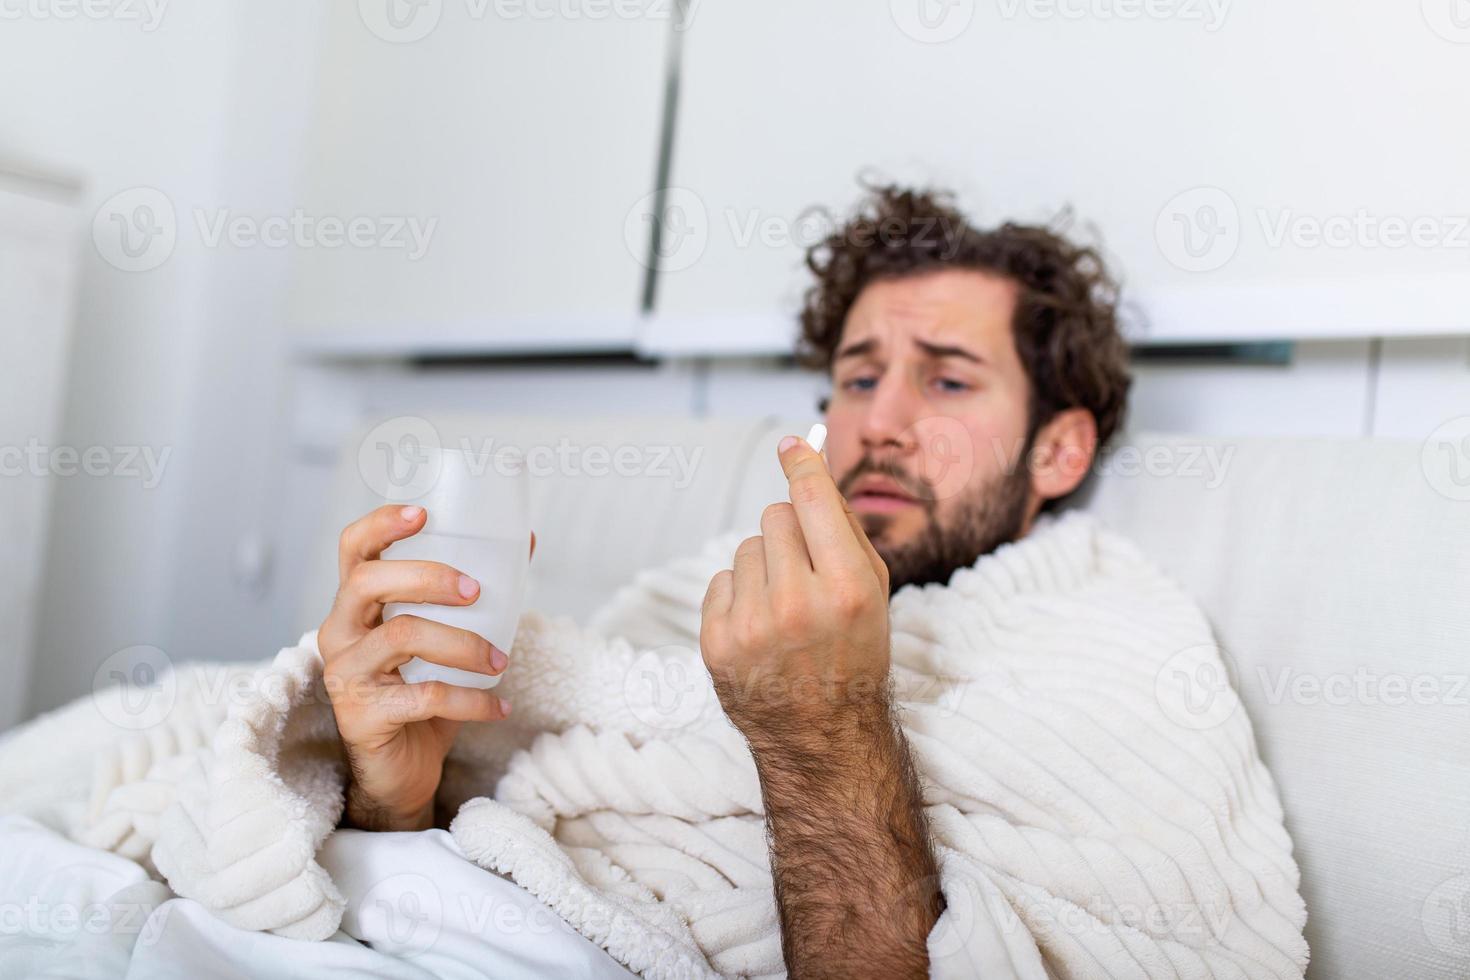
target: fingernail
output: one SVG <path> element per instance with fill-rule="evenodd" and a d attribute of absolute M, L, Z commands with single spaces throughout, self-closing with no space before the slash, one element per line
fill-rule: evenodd
<path fill-rule="evenodd" d="M 509 717 L 511 711 L 511 703 L 503 698 L 498 698 L 503 716 Z"/>
<path fill-rule="evenodd" d="M 781 440 L 778 445 L 778 452 L 783 453 L 787 451 L 798 443 L 798 437 L 788 435 Z"/>
<path fill-rule="evenodd" d="M 416 521 L 422 512 L 422 508 L 415 506 L 405 506 L 400 510 L 400 515 L 403 520 L 410 523 Z"/>
<path fill-rule="evenodd" d="M 479 592 L 479 586 L 476 580 L 466 575 L 461 575 L 458 584 L 458 590 L 460 595 L 465 599 L 473 598 Z"/>
<path fill-rule="evenodd" d="M 492 647 L 490 658 L 492 668 L 497 671 L 503 670 L 508 664 L 508 659 L 505 653 L 498 648 Z"/>

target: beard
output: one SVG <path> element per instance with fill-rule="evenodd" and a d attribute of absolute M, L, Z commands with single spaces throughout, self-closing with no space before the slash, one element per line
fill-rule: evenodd
<path fill-rule="evenodd" d="M 898 545 L 882 545 L 876 540 L 894 521 L 892 514 L 861 514 L 858 519 L 889 570 L 890 596 L 906 585 L 946 584 L 957 569 L 970 566 L 982 556 L 1020 537 L 1025 524 L 1029 500 L 1030 480 L 1026 466 L 1008 468 L 979 489 L 977 493 L 959 502 L 952 515 L 940 519 L 937 501 L 927 487 L 919 487 L 918 501 L 925 511 L 925 524 L 916 538 Z M 900 467 L 865 457 L 840 481 L 844 497 L 857 478 L 869 473 L 887 476 L 907 489 L 913 481 Z"/>

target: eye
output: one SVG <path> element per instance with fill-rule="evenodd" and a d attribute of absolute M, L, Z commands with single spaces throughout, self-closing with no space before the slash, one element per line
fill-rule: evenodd
<path fill-rule="evenodd" d="M 858 376 L 844 381 L 841 386 L 843 390 L 854 391 L 867 391 L 872 390 L 876 383 L 876 378 L 869 376 Z"/>
<path fill-rule="evenodd" d="M 971 390 L 971 385 L 967 382 L 958 379 L 941 377 L 934 380 L 936 385 L 941 391 L 948 393 L 962 393 Z"/>

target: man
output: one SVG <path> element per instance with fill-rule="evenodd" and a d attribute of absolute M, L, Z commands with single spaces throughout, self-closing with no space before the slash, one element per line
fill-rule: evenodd
<path fill-rule="evenodd" d="M 881 187 L 854 218 L 811 251 L 808 262 L 816 278 L 801 315 L 803 357 L 831 373 L 826 461 L 795 436 L 782 441 L 779 459 L 790 485 L 790 501 L 772 504 L 726 568 L 709 579 L 698 643 L 725 715 L 747 742 L 758 773 L 784 964 L 791 976 L 924 976 L 931 968 L 929 942 L 946 904 L 920 782 L 891 692 L 890 597 L 907 587 L 939 586 L 1003 545 L 1026 538 L 1046 511 L 1073 491 L 1122 419 L 1130 380 L 1115 311 L 1115 289 L 1097 254 L 1045 229 L 1008 224 L 993 230 L 976 229 L 940 195 Z M 378 559 L 384 548 L 424 527 L 422 510 L 383 507 L 345 529 L 340 541 L 341 591 L 317 638 L 329 681 L 374 695 L 338 699 L 333 707 L 351 765 L 345 822 L 364 829 L 401 830 L 432 827 L 442 766 L 462 722 L 504 720 L 512 707 L 493 692 L 400 681 L 394 668 L 409 657 L 498 674 L 508 659 L 473 634 L 405 616 L 382 624 L 385 602 L 473 603 L 479 585 L 446 565 Z"/>

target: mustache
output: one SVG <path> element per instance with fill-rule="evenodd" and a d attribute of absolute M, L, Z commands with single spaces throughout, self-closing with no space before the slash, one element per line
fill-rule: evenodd
<path fill-rule="evenodd" d="M 934 497 L 932 490 L 922 479 L 910 476 L 901 466 L 894 462 L 864 456 L 838 481 L 838 488 L 844 497 L 848 497 L 855 483 L 864 476 L 871 475 L 883 476 L 893 480 L 906 493 L 927 505 L 932 504 Z"/>

